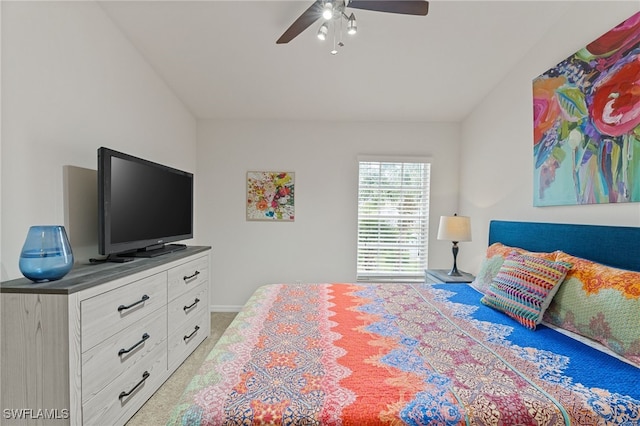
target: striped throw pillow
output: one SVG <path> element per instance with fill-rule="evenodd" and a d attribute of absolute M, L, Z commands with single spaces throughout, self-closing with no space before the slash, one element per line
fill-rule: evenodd
<path fill-rule="evenodd" d="M 559 261 L 551 261 L 543 258 L 513 253 L 506 257 L 504 262 L 483 298 L 481 302 L 486 305 L 505 313 L 526 327 L 533 330 L 542 320 L 543 315 L 572 265 L 571 263 Z"/>

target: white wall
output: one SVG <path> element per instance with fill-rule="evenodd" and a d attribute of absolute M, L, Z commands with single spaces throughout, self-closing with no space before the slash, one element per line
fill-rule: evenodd
<path fill-rule="evenodd" d="M 432 158 L 431 210 L 430 219 L 432 223 L 429 248 L 429 263 L 435 267 L 448 268 L 452 263 L 450 243 L 435 240 L 439 216 L 453 214 L 457 206 L 459 126 L 454 124 L 278 122 L 237 121 L 199 121 L 198 126 L 198 171 L 197 190 L 199 199 L 198 220 L 208 225 L 199 232 L 199 240 L 213 246 L 211 301 L 214 310 L 236 309 L 243 304 L 259 285 L 278 282 L 354 282 L 356 277 L 357 195 L 357 156 L 361 154 L 375 154 L 428 156 Z M 295 171 L 295 200 L 296 218 L 294 222 L 249 222 L 245 218 L 246 171 Z"/>
<path fill-rule="evenodd" d="M 460 249 L 469 254 L 467 268 L 473 272 L 477 271 L 487 243 L 489 220 L 493 219 L 640 226 L 640 204 L 636 203 L 549 207 L 533 207 L 533 137 L 532 80 L 544 72 L 638 11 L 638 2 L 624 2 L 602 1 L 598 2 L 571 2 L 566 14 L 558 17 L 557 25 L 551 27 L 534 48 L 525 54 L 520 62 L 464 122 L 462 128 L 462 154 L 460 208 L 472 216 L 474 225 L 474 241 Z"/>
<path fill-rule="evenodd" d="M 20 251 L 29 226 L 39 224 L 63 224 L 70 229 L 70 238 L 78 261 L 97 254 L 96 195 L 89 192 L 71 199 L 72 206 L 66 205 L 68 187 L 64 179 L 75 176 L 92 179 L 97 163 L 97 147 L 106 146 L 186 170 L 196 171 L 196 120 L 113 24 L 95 2 L 77 2 L 2 2 L 2 89 L 1 228 L 1 280 L 21 277 L 17 264 Z M 85 172 L 66 174 L 65 170 L 80 170 Z M 64 223 L 70 217 L 82 223 Z"/>
<path fill-rule="evenodd" d="M 2 83 L 1 85 L 2 77 L 2 49 L 1 36 L 0 38 L 0 100 L 2 100 Z M 0 101 L 0 160 L 2 158 L 2 102 Z M 0 34 L 2 34 L 2 16 L 3 2 L 0 2 Z M 0 194 L 1 196 L 2 178 L 2 162 L 0 161 Z M 0 225 L 2 222 L 2 197 L 0 196 Z M 2 241 L 2 226 L 0 226 L 0 242 Z M 2 259 L 2 245 L 0 244 L 0 259 Z M 2 400 L 2 386 L 0 386 L 0 400 Z M 0 318 L 2 318 L 2 309 L 0 306 Z M 2 356 L 0 353 L 0 363 L 2 363 Z"/>

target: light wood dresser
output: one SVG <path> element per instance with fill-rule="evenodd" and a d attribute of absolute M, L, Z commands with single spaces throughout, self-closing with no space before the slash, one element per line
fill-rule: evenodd
<path fill-rule="evenodd" d="M 149 259 L 139 259 L 121 264 L 76 265 L 64 279 L 48 283 L 33 283 L 25 278 L 0 283 L 0 369 L 0 425 L 73 425 L 104 426 L 125 424 L 187 357 L 210 334 L 209 295 L 210 247 L 194 246 L 183 250 Z"/>

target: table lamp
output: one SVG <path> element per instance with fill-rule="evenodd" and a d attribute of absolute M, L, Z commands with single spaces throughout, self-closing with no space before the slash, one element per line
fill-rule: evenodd
<path fill-rule="evenodd" d="M 471 231 L 470 218 L 466 216 L 458 216 L 455 213 L 454 216 L 441 216 L 440 219 L 437 239 L 452 241 L 453 266 L 448 275 L 453 276 L 458 276 L 462 275 L 457 268 L 456 260 L 459 248 L 458 247 L 458 242 L 471 241 Z"/>

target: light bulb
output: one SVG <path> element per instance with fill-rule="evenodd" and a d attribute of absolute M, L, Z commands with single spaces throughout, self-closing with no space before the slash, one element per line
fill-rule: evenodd
<path fill-rule="evenodd" d="M 323 23 L 320 27 L 317 34 L 318 39 L 322 40 L 322 41 L 326 40 L 326 39 L 328 32 L 328 27 L 327 23 Z"/>
<path fill-rule="evenodd" d="M 322 15 L 325 20 L 330 20 L 333 16 L 333 6 L 331 2 L 332 1 L 326 1 L 324 5 Z"/>
<path fill-rule="evenodd" d="M 352 13 L 349 18 L 347 24 L 347 32 L 349 35 L 353 35 L 357 33 L 357 28 L 356 19 L 353 13 Z"/>

